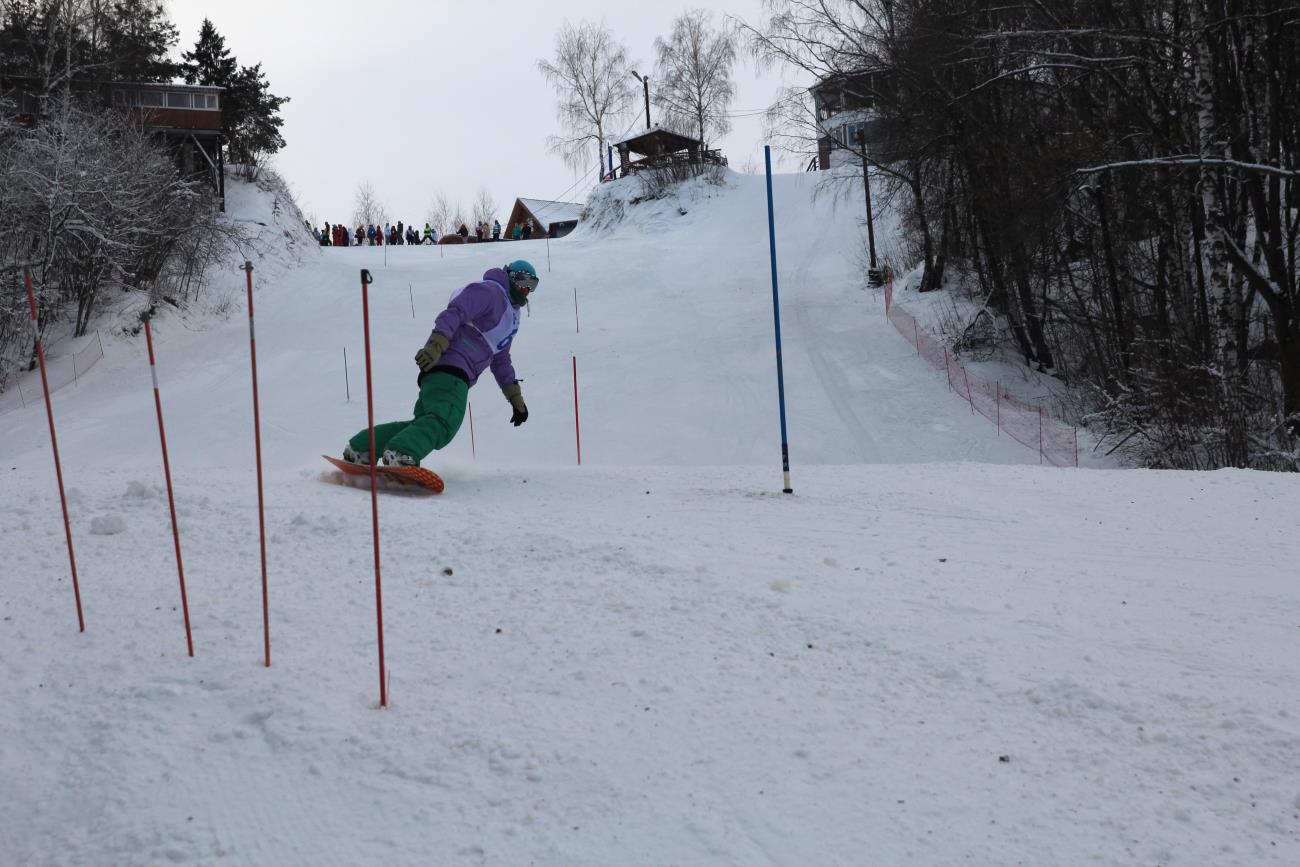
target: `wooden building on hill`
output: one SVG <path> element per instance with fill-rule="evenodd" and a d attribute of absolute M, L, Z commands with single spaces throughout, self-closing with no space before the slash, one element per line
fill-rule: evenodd
<path fill-rule="evenodd" d="M 699 139 L 656 126 L 614 145 L 618 155 L 619 165 L 602 179 L 611 181 L 615 177 L 623 177 L 645 169 L 711 164 L 724 166 L 728 164 L 719 149 L 706 149 Z"/>
<path fill-rule="evenodd" d="M 881 98 L 896 93 L 896 77 L 890 70 L 874 70 L 851 74 L 840 74 L 826 77 L 810 88 L 815 108 L 819 134 L 817 155 L 811 168 L 826 170 L 845 162 L 856 163 L 860 161 L 861 142 L 873 153 L 877 154 L 887 132 L 877 109 Z"/>
<path fill-rule="evenodd" d="M 221 97 L 223 88 L 196 85 L 119 82 L 109 86 L 109 101 L 113 107 L 127 112 L 129 116 L 139 119 L 151 133 L 161 139 L 174 155 L 179 169 L 186 176 L 202 173 L 209 177 L 224 206 L 224 170 Z"/>
<path fill-rule="evenodd" d="M 210 182 L 224 210 L 224 165 L 222 151 L 222 88 L 170 83 L 109 82 L 105 83 L 79 83 L 72 95 L 123 111 L 163 145 L 174 157 L 178 170 L 186 177 L 202 175 Z M 39 124 L 44 107 L 38 93 L 38 83 L 31 79 L 0 77 L 0 95 L 9 100 L 19 122 L 29 126 Z"/>
<path fill-rule="evenodd" d="M 575 228 L 579 220 L 583 205 L 579 203 L 523 198 L 517 198 L 507 222 L 503 228 L 503 239 L 513 238 L 513 229 L 517 226 L 524 227 L 531 219 L 533 228 L 531 238 L 545 237 L 558 238 L 565 236 Z"/>

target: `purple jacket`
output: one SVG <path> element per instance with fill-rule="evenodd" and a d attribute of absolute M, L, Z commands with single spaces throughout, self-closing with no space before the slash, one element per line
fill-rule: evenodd
<path fill-rule="evenodd" d="M 448 348 L 440 357 L 438 364 L 454 367 L 465 372 L 471 387 L 489 364 L 499 387 L 504 387 L 517 381 L 510 354 L 510 346 L 520 323 L 519 309 L 510 303 L 508 290 L 509 277 L 503 268 L 490 268 L 481 281 L 470 283 L 454 294 L 446 309 L 438 315 L 433 330 L 450 340 Z"/>

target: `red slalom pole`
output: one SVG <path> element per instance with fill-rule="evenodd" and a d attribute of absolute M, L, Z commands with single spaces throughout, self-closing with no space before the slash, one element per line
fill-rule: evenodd
<path fill-rule="evenodd" d="M 575 420 L 575 438 L 577 450 L 577 465 L 581 465 L 580 427 L 579 418 L 578 383 L 576 365 L 576 356 L 572 357 L 573 370 L 574 392 Z"/>
<path fill-rule="evenodd" d="M 159 425 L 160 438 L 168 495 L 169 507 L 173 532 L 180 590 L 188 653 L 190 657 L 194 656 L 192 637 L 187 601 L 187 597 L 173 492 L 158 381 L 151 335 L 150 319 L 146 318 L 144 322 L 157 416 Z"/>
<path fill-rule="evenodd" d="M 467 402 L 467 407 L 469 418 L 471 437 L 472 458 L 476 461 L 476 450 L 472 412 L 472 403 Z"/>
<path fill-rule="evenodd" d="M 255 341 L 253 287 L 252 277 L 253 265 L 247 259 L 242 269 L 246 272 L 250 327 L 250 350 L 257 478 L 259 530 L 260 543 L 265 667 L 270 667 L 269 612 L 269 604 L 264 507 L 262 456 L 260 440 L 260 416 Z"/>
<path fill-rule="evenodd" d="M 66 497 L 62 473 L 45 363 L 40 337 L 36 303 L 30 269 L 24 265 L 24 278 L 33 326 L 36 352 L 40 366 L 47 416 L 51 437 L 53 455 L 62 508 L 78 622 L 80 632 L 85 632 L 85 627 Z"/>
<path fill-rule="evenodd" d="M 364 344 L 365 348 L 370 469 L 369 473 L 372 499 L 372 515 L 378 648 L 378 663 L 380 687 L 380 707 L 387 708 L 387 683 L 385 673 L 384 638 L 382 615 L 382 603 L 379 524 L 377 502 L 377 478 L 375 446 L 370 331 L 368 308 L 368 286 L 374 281 L 368 269 L 361 269 L 361 280 L 363 307 Z"/>

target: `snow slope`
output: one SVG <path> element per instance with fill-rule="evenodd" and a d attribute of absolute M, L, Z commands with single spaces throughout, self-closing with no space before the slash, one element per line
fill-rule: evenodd
<path fill-rule="evenodd" d="M 88 631 L 78 634 L 43 410 L 34 407 L 0 417 L 0 862 L 66 864 L 654 864 L 1295 864 L 1300 858 L 1297 539 L 1276 517 L 1300 503 L 1295 477 L 1232 471 L 1207 474 L 1051 470 L 977 418 L 917 359 L 855 279 L 860 213 L 813 195 L 811 175 L 775 179 L 794 496 L 782 496 L 763 180 L 730 174 L 725 188 L 699 184 L 672 200 L 627 205 L 635 191 L 606 187 L 600 223 L 547 243 L 405 249 L 274 251 L 287 225 L 247 186 L 232 192 L 236 217 L 268 225 L 257 253 L 257 338 L 266 480 L 273 667 L 264 669 L 247 335 L 238 262 L 214 281 L 211 305 L 229 316 L 159 317 L 154 331 L 197 655 L 187 659 L 148 368 L 141 339 L 106 338 L 106 358 L 76 386 L 54 396 Z M 378 710 L 369 496 L 343 485 L 321 460 L 365 422 L 358 269 L 370 267 L 377 419 L 405 416 L 415 393 L 412 356 L 453 288 L 518 255 L 533 259 L 544 278 L 513 352 L 532 416 L 517 430 L 490 379 L 473 390 L 475 461 L 467 431 L 429 462 L 449 483 L 440 498 L 383 495 L 380 505 L 390 709 Z M 571 356 L 580 374 L 584 466 L 574 467 Z"/>

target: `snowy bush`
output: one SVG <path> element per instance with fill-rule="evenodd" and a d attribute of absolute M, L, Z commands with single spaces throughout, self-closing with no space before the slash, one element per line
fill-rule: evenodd
<path fill-rule="evenodd" d="M 187 298 L 196 292 L 203 269 L 224 248 L 230 232 L 219 224 L 214 198 L 204 184 L 182 178 L 170 157 L 144 130 L 119 113 L 71 102 L 53 105 L 34 127 L 0 126 L 0 337 L 0 388 L 15 370 L 32 364 L 33 343 L 22 269 L 29 266 L 38 298 L 39 325 L 43 334 L 59 323 L 76 335 L 84 334 L 108 289 L 147 292 L 151 302 L 162 296 Z"/>

